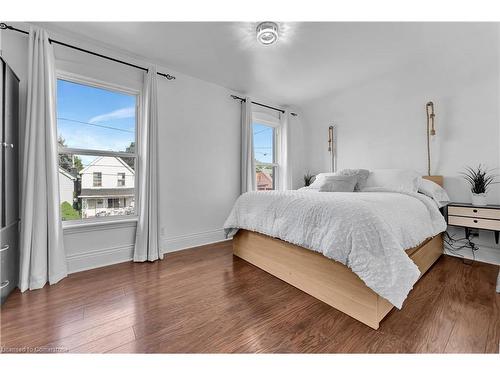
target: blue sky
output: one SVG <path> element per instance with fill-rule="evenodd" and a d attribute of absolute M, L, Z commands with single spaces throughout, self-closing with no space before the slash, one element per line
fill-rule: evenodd
<path fill-rule="evenodd" d="M 263 125 L 256 123 L 253 124 L 254 146 L 255 160 L 262 162 L 271 163 L 273 162 L 273 153 L 272 149 L 273 145 L 273 128 L 268 126 Z"/>
<path fill-rule="evenodd" d="M 101 150 L 124 151 L 135 139 L 135 120 L 136 96 L 106 90 L 62 80 L 58 80 L 57 87 L 57 101 L 58 135 L 64 137 L 67 147 Z"/>

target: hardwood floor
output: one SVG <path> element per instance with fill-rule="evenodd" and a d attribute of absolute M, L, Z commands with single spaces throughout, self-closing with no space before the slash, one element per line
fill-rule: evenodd
<path fill-rule="evenodd" d="M 147 353 L 151 352 L 174 353 L 254 352 L 397 353 L 431 352 L 446 353 L 461 352 L 484 353 L 498 353 L 500 336 L 500 295 L 495 292 L 498 267 L 476 262 L 472 266 L 463 264 L 460 259 L 443 256 L 416 285 L 401 311 L 393 310 L 382 322 L 378 332 L 232 255 L 231 241 L 169 254 L 164 261 L 153 263 L 125 263 L 73 274 L 56 285 L 22 294 L 16 291 L 1 309 L 0 343 L 3 351 Z"/>

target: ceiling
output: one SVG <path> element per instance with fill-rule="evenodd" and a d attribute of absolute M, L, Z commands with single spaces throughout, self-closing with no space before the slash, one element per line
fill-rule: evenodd
<path fill-rule="evenodd" d="M 496 56 L 498 44 L 498 25 L 491 23 L 312 23 L 291 22 L 280 23 L 280 40 L 273 46 L 262 46 L 256 41 L 255 34 L 256 23 L 232 22 L 68 22 L 41 23 L 45 28 L 131 53 L 175 70 L 240 92 L 269 100 L 273 103 L 283 105 L 292 104 L 299 105 L 332 92 L 339 91 L 387 73 L 392 70 L 417 64 L 423 64 L 445 70 L 458 60 L 462 64 L 474 64 L 474 60 Z M 494 48 L 485 48 L 494 44 Z"/>

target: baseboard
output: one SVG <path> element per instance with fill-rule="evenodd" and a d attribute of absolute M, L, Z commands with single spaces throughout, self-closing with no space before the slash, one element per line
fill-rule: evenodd
<path fill-rule="evenodd" d="M 73 273 L 91 269 L 133 260 L 134 243 L 129 245 L 120 246 L 89 251 L 71 255 L 67 257 L 68 273 Z M 227 240 L 223 229 L 219 229 L 187 235 L 173 237 L 162 239 L 160 243 L 162 254 L 219 242 Z"/>
<path fill-rule="evenodd" d="M 469 259 L 470 260 L 474 259 L 480 262 L 492 264 L 500 266 L 500 251 L 494 248 L 482 246 L 477 246 L 480 248 L 472 254 L 472 250 L 468 248 L 459 250 L 453 252 L 449 250 L 445 247 L 444 254 L 461 258 Z"/>
<path fill-rule="evenodd" d="M 134 243 L 129 245 L 120 246 L 109 248 L 94 250 L 82 253 L 71 255 L 67 257 L 68 273 L 73 273 L 96 268 L 133 260 Z"/>
<path fill-rule="evenodd" d="M 218 242 L 225 241 L 226 239 L 223 229 L 214 230 L 179 236 L 166 238 L 161 240 L 161 246 L 163 254 L 190 248 L 204 245 Z"/>

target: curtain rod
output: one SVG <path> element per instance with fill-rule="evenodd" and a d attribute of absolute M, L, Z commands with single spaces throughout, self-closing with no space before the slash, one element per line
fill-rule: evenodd
<path fill-rule="evenodd" d="M 88 50 L 78 47 L 65 43 L 49 38 L 49 43 L 57 44 L 63 46 L 96 56 L 112 61 L 138 69 L 148 72 L 147 68 L 114 58 Z M 29 34 L 29 32 L 8 25 L 4 23 L 0 23 L 0 29 L 4 30 L 5 29 L 11 30 L 25 34 Z M 176 77 L 168 74 L 157 72 L 157 74 L 164 77 L 168 80 L 176 79 Z"/>
<path fill-rule="evenodd" d="M 282 109 L 274 107 L 260 103 L 252 101 L 252 103 L 260 106 L 284 113 L 285 111 Z M 235 95 L 230 95 L 233 99 L 243 101 L 241 102 L 246 102 L 246 99 L 244 98 L 239 97 Z M 297 116 L 297 113 L 291 113 L 293 112 L 289 113 L 293 116 Z"/>

